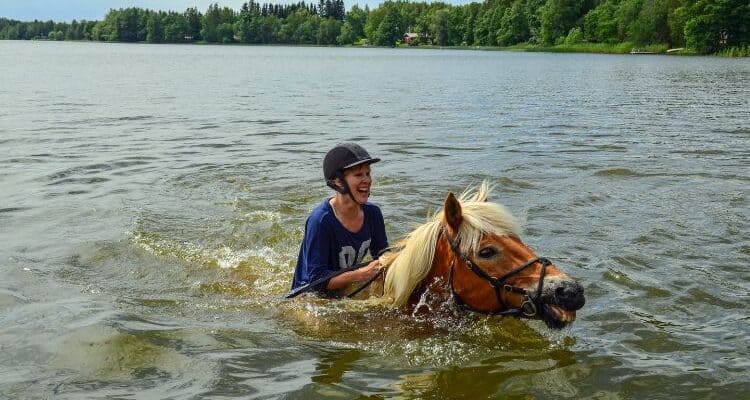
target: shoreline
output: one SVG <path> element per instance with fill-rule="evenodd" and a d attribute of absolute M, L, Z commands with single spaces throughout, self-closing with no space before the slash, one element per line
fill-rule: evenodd
<path fill-rule="evenodd" d="M 328 45 L 276 43 L 261 44 L 253 43 L 223 43 L 200 41 L 189 42 L 151 43 L 143 41 L 132 42 L 118 41 L 64 40 L 39 39 L 2 39 L 9 41 L 32 41 L 55 42 L 96 43 L 134 44 L 145 45 L 182 45 L 215 46 L 238 46 L 261 47 L 268 46 L 291 47 L 349 48 L 362 48 L 432 50 L 460 50 L 483 51 L 528 52 L 559 53 L 631 55 L 659 55 L 740 58 L 748 57 L 750 54 L 733 54 L 738 52 L 742 53 L 742 49 L 731 48 L 718 53 L 704 54 L 696 53 L 684 48 L 670 49 L 665 45 L 652 45 L 639 47 L 629 43 L 612 44 L 586 43 L 567 45 L 545 46 L 524 44 L 509 46 L 453 46 L 421 45 L 413 46 L 402 44 L 394 46 L 383 46 L 352 44 L 348 45 Z"/>

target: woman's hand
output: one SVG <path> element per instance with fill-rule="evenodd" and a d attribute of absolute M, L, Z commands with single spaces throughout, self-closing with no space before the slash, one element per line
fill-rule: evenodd
<path fill-rule="evenodd" d="M 371 261 L 368 265 L 357 270 L 360 274 L 358 281 L 365 281 L 369 279 L 375 275 L 381 268 L 380 262 L 378 259 Z"/>
<path fill-rule="evenodd" d="M 329 290 L 337 290 L 345 287 L 350 284 L 354 283 L 363 282 L 371 278 L 382 268 L 380 264 L 379 260 L 373 260 L 367 265 L 361 268 L 341 274 L 331 278 L 326 288 Z"/>

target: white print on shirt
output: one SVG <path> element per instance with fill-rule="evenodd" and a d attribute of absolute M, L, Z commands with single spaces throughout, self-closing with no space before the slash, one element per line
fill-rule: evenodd
<path fill-rule="evenodd" d="M 355 254 L 355 249 L 351 246 L 343 246 L 339 254 L 339 260 L 341 269 L 349 267 L 361 262 L 363 258 L 371 243 L 371 238 L 361 243 L 359 251 Z"/>

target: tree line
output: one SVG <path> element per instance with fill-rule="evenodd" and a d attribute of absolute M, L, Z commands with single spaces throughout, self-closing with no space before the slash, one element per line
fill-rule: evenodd
<path fill-rule="evenodd" d="M 457 46 L 547 46 L 579 44 L 684 47 L 695 53 L 706 54 L 735 49 L 747 56 L 750 51 L 750 3 L 746 0 L 488 0 L 462 5 L 453 5 L 437 2 L 386 1 L 376 8 L 354 6 L 346 13 L 343 0 L 321 0 L 317 3 L 276 4 L 251 1 L 243 4 L 239 11 L 213 4 L 204 13 L 192 7 L 183 12 L 150 10 L 133 7 L 109 11 L 102 21 L 73 21 L 67 24 L 48 21 L 22 22 L 0 17 L 0 39 L 30 39 L 173 43 L 199 42 L 220 43 L 345 45 L 364 42 L 379 46 L 395 46 L 405 40 L 414 45 Z"/>

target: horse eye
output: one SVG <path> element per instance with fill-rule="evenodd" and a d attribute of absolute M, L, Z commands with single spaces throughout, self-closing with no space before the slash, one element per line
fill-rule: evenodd
<path fill-rule="evenodd" d="M 490 258 L 498 254 L 498 252 L 495 248 L 491 247 L 487 247 L 482 249 L 478 252 L 479 257 L 484 258 Z"/>

